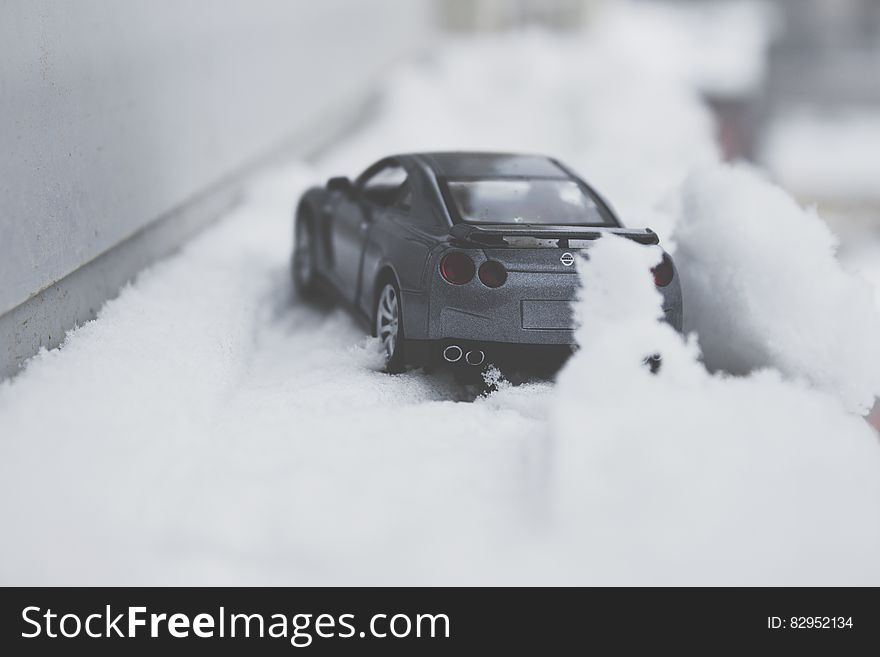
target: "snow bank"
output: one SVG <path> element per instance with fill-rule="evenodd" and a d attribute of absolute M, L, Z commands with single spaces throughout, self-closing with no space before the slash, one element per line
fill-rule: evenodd
<path fill-rule="evenodd" d="M 278 259 L 287 258 L 287 245 L 278 236 L 276 214 L 289 208 L 289 197 L 280 208 L 263 183 L 252 190 L 250 201 L 171 258 L 147 270 L 100 310 L 97 319 L 69 332 L 61 348 L 37 355 L 15 379 L 0 382 L 0 495 L 4 528 L 14 528 L 7 536 L 28 537 L 22 541 L 4 540 L 0 549 L 0 581 L 71 583 L 113 582 L 133 577 L 130 566 L 140 561 L 143 572 L 136 579 L 149 584 L 155 557 L 179 539 L 170 537 L 199 485 L 191 477 L 193 463 L 213 459 L 217 448 L 210 428 L 246 375 L 257 348 L 257 327 L 271 311 L 279 282 L 272 276 Z M 294 187 L 307 180 L 302 166 L 285 171 Z"/>
<path fill-rule="evenodd" d="M 659 322 L 661 300 L 652 283 L 648 268 L 659 260 L 657 254 L 617 237 L 599 241 L 580 268 L 584 291 L 576 309 L 581 322 L 578 335 L 581 348 L 559 377 L 554 416 L 557 523 L 584 560 L 600 565 L 593 573 L 595 583 L 622 584 L 650 581 L 655 583 L 794 584 L 842 582 L 857 584 L 880 581 L 880 565 L 873 556 L 880 552 L 880 461 L 876 437 L 861 419 L 847 416 L 833 398 L 765 371 L 742 379 L 708 374 L 699 362 L 695 344 L 682 341 L 668 325 Z M 654 351 L 664 355 L 659 375 L 651 375 L 640 360 Z"/>
<path fill-rule="evenodd" d="M 680 213 L 675 227 L 676 259 L 682 277 L 685 302 L 685 330 L 697 332 L 708 367 L 741 374 L 762 367 L 773 367 L 793 379 L 803 378 L 817 388 L 838 396 L 851 411 L 868 412 L 880 390 L 880 309 L 874 301 L 872 288 L 862 279 L 845 271 L 835 256 L 836 239 L 814 211 L 800 208 L 789 195 L 747 170 L 719 166 L 693 174 L 683 186 Z"/>

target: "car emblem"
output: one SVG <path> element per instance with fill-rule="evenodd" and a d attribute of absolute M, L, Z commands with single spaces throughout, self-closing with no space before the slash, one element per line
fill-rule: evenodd
<path fill-rule="evenodd" d="M 566 252 L 561 255 L 560 260 L 563 265 L 567 267 L 572 265 L 574 262 L 574 255 L 568 252 Z"/>

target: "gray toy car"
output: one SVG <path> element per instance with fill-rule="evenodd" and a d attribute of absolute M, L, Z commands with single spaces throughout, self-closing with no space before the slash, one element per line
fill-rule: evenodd
<path fill-rule="evenodd" d="M 344 177 L 331 178 L 325 187 L 308 189 L 296 209 L 292 275 L 297 292 L 306 299 L 338 298 L 383 341 L 388 372 L 399 372 L 407 365 L 447 364 L 475 370 L 490 362 L 506 366 L 558 366 L 574 347 L 571 306 L 578 287 L 574 255 L 588 250 L 591 242 L 610 232 L 646 245 L 659 244 L 658 236 L 648 228 L 624 229 L 608 204 L 584 181 L 557 160 L 545 156 L 472 152 L 398 154 L 378 161 L 352 181 Z M 682 318 L 681 288 L 672 259 L 667 254 L 653 272 L 655 283 L 663 295 L 666 320 L 680 331 Z"/>

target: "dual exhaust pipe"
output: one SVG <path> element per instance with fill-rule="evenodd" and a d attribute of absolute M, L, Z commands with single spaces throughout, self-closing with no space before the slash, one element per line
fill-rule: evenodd
<path fill-rule="evenodd" d="M 461 347 L 453 344 L 446 347 L 443 351 L 443 356 L 444 360 L 450 363 L 457 363 L 463 359 L 468 365 L 477 366 L 483 364 L 485 360 L 485 353 L 481 350 L 470 350 L 465 353 Z"/>

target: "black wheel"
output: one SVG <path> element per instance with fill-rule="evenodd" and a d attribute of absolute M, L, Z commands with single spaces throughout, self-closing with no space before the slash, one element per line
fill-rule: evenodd
<path fill-rule="evenodd" d="M 300 211 L 297 215 L 295 223 L 293 255 L 291 264 L 294 289 L 300 297 L 310 300 L 315 300 L 319 295 L 319 284 L 317 270 L 315 229 L 308 212 Z"/>
<path fill-rule="evenodd" d="M 399 289 L 395 282 L 389 281 L 381 286 L 377 296 L 374 316 L 376 336 L 381 340 L 385 358 L 385 370 L 390 373 L 398 373 L 404 371 L 404 343 L 401 302 Z"/>

